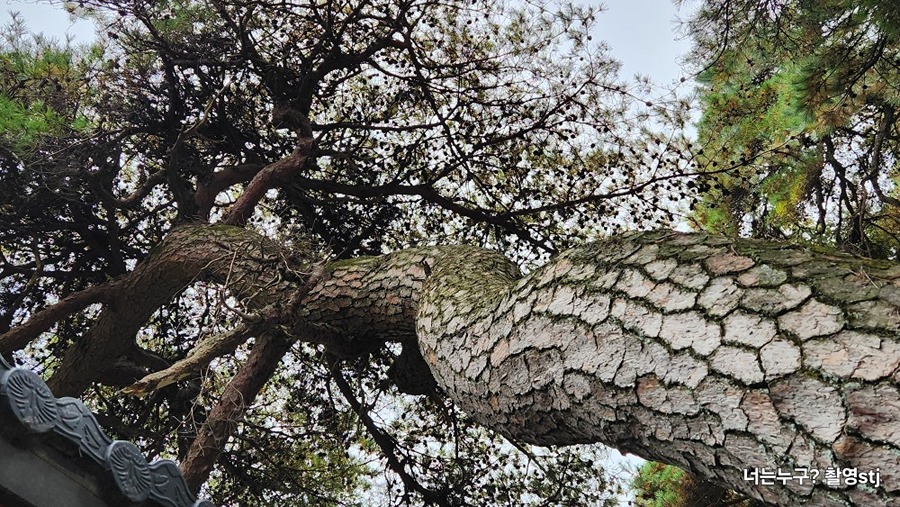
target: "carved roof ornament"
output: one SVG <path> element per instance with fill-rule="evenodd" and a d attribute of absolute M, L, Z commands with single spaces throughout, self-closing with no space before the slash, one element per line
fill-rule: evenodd
<path fill-rule="evenodd" d="M 170 460 L 158 460 L 148 464 L 142 452 L 131 442 L 114 440 L 107 436 L 90 410 L 79 400 L 71 397 L 55 398 L 47 385 L 39 375 L 25 368 L 10 366 L 0 355 L 0 410 L 25 433 L 58 435 L 82 456 L 87 456 L 103 468 L 124 497 L 134 502 L 149 502 L 166 507 L 215 507 L 209 500 L 197 500 L 190 492 L 176 463 Z"/>

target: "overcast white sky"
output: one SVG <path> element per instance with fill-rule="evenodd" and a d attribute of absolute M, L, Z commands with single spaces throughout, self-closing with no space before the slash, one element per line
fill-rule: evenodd
<path fill-rule="evenodd" d="M 687 0 L 681 10 L 677 9 L 672 0 L 609 0 L 601 3 L 607 7 L 597 18 L 598 37 L 604 40 L 610 45 L 612 55 L 622 63 L 621 77 L 629 78 L 637 74 L 649 75 L 658 84 L 667 84 L 682 77 L 685 73 L 682 69 L 681 62 L 683 55 L 690 51 L 691 41 L 679 33 L 679 20 L 688 18 L 696 1 Z"/>
<path fill-rule="evenodd" d="M 690 49 L 690 41 L 677 35 L 678 18 L 686 18 L 690 13 L 678 11 L 671 0 L 610 0 L 603 2 L 607 10 L 597 17 L 597 37 L 606 41 L 612 47 L 612 54 L 623 63 L 621 77 L 630 78 L 637 74 L 649 75 L 658 84 L 667 84 L 680 78 L 683 73 L 680 63 L 681 57 Z M 9 24 L 11 11 L 21 12 L 31 30 L 64 40 L 67 33 L 79 40 L 90 40 L 94 31 L 92 24 L 84 21 L 73 23 L 58 0 L 50 4 L 33 0 L 22 1 L 0 0 L 0 28 Z"/>

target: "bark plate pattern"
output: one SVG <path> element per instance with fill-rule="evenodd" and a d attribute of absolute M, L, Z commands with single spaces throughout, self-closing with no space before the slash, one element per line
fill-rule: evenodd
<path fill-rule="evenodd" d="M 784 243 L 662 231 L 625 234 L 570 250 L 526 276 L 500 253 L 471 246 L 428 247 L 314 266 L 308 251 L 292 252 L 248 230 L 226 226 L 183 228 L 158 248 L 154 259 L 115 283 L 128 288 L 156 281 L 162 273 L 177 273 L 181 286 L 200 274 L 222 280 L 260 316 L 245 331 L 227 339 L 228 347 L 262 326 L 290 339 L 318 343 L 340 358 L 359 355 L 394 340 L 405 348 L 392 369 L 397 386 L 409 393 L 428 392 L 435 384 L 478 422 L 514 439 L 545 446 L 598 442 L 651 459 L 676 465 L 772 505 L 898 505 L 900 494 L 900 265 Z M 85 343 L 102 343 L 103 348 L 77 347 L 62 362 L 78 366 L 66 374 L 86 386 L 89 371 L 128 348 L 127 338 L 146 320 L 147 308 L 108 303 Z M 878 470 L 881 480 L 877 486 L 834 487 L 808 481 L 762 486 L 744 480 L 745 469 L 758 468 L 855 468 L 862 473 Z M 0 339 L 0 346 L 19 343 L 43 329 L 51 319 L 38 314 L 34 324 Z M 173 282 L 142 293 L 143 299 L 166 300 L 179 289 Z M 164 382 L 176 373 L 158 372 Z"/>
<path fill-rule="evenodd" d="M 422 353 L 439 385 L 476 420 L 511 437 L 544 446 L 599 442 L 651 459 L 674 464 L 768 502 L 783 505 L 895 505 L 900 495 L 900 311 L 896 297 L 900 288 L 900 266 L 783 244 L 661 231 L 630 234 L 568 251 L 532 274 L 519 279 L 472 253 L 442 256 L 433 267 L 418 308 L 417 329 Z M 754 467 L 810 468 L 853 467 L 862 472 L 880 470 L 881 484 L 877 487 L 834 488 L 796 481 L 762 487 L 743 480 L 743 469 Z"/>

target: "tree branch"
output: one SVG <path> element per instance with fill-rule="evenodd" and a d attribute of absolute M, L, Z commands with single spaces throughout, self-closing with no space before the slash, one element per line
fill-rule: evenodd
<path fill-rule="evenodd" d="M 181 465 L 181 470 L 190 490 L 196 495 L 208 476 L 238 424 L 264 385 L 274 373 L 282 358 L 290 350 L 293 340 L 277 331 L 261 336 L 254 346 L 247 360 L 226 387 L 224 392 L 201 427 Z"/>
<path fill-rule="evenodd" d="M 185 358 L 178 361 L 167 368 L 144 376 L 139 380 L 121 390 L 125 394 L 133 396 L 145 396 L 152 392 L 195 375 L 217 358 L 234 351 L 237 347 L 251 337 L 257 335 L 266 328 L 271 326 L 270 321 L 261 319 L 253 322 L 244 322 L 238 326 L 226 332 L 203 338 L 194 346 Z"/>
<path fill-rule="evenodd" d="M 249 183 L 242 194 L 230 209 L 223 222 L 230 225 L 243 226 L 252 214 L 255 207 L 269 189 L 289 182 L 292 176 L 300 172 L 307 160 L 311 155 L 315 143 L 313 138 L 303 138 L 298 141 L 298 146 L 291 155 L 269 165 L 258 172 Z"/>
<path fill-rule="evenodd" d="M 238 183 L 248 181 L 261 171 L 264 165 L 255 163 L 247 163 L 238 165 L 212 173 L 206 181 L 199 182 L 194 198 L 197 204 L 198 212 L 198 216 L 205 220 L 208 220 L 212 208 L 219 193 Z"/>
<path fill-rule="evenodd" d="M 412 475 L 407 472 L 402 462 L 398 457 L 396 441 L 376 424 L 367 411 L 356 397 L 351 387 L 340 370 L 340 363 L 333 360 L 329 367 L 332 378 L 343 396 L 348 402 L 376 443 L 382 451 L 389 466 L 399 477 L 408 491 L 414 491 L 421 494 L 427 505 L 434 504 L 448 507 L 452 505 L 445 495 L 427 488 L 419 483 Z"/>
<path fill-rule="evenodd" d="M 283 300 L 285 294 L 300 293 L 314 271 L 301 252 L 290 254 L 277 244 L 253 232 L 222 225 L 194 225 L 175 228 L 155 250 L 153 254 L 133 271 L 117 281 L 118 290 L 115 298 L 110 298 L 88 333 L 66 351 L 58 368 L 48 383 L 58 396 L 80 394 L 105 367 L 112 364 L 132 347 L 135 335 L 157 309 L 167 303 L 200 275 L 206 274 L 224 281 L 232 271 L 238 271 L 227 288 L 234 297 L 241 299 L 252 308 L 262 308 L 273 302 Z M 23 325 L 33 329 L 37 325 L 29 323 Z"/>
<path fill-rule="evenodd" d="M 99 303 L 108 303 L 114 300 L 122 286 L 119 282 L 113 281 L 102 285 L 91 287 L 67 296 L 58 302 L 37 312 L 25 322 L 0 335 L 0 352 L 7 352 L 21 349 L 44 332 L 50 329 L 54 324 L 92 304 Z"/>

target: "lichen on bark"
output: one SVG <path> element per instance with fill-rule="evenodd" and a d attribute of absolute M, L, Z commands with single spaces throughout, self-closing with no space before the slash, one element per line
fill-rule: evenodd
<path fill-rule="evenodd" d="M 296 339 L 324 344 L 335 356 L 356 356 L 390 341 L 404 343 L 404 356 L 393 373 L 405 391 L 426 392 L 436 386 L 477 421 L 511 438 L 540 445 L 600 442 L 653 460 L 665 462 L 770 503 L 782 505 L 894 505 L 900 497 L 900 265 L 779 243 L 662 231 L 626 234 L 570 250 L 525 276 L 500 253 L 469 246 L 428 247 L 327 264 L 315 276 L 308 255 L 293 256 L 266 239 L 243 229 L 220 227 L 173 233 L 152 259 L 117 283 L 133 296 L 162 303 L 194 276 L 226 277 L 255 306 L 277 305 L 285 293 L 295 294 L 287 315 L 279 314 L 279 329 Z M 106 306 L 88 339 L 102 344 L 101 355 L 90 349 L 72 352 L 79 368 L 116 355 L 153 309 L 120 302 Z M 881 484 L 846 488 L 792 481 L 771 487 L 746 481 L 743 470 L 763 467 L 782 469 L 844 467 L 880 472 Z M 148 284 L 154 288 L 148 295 L 137 291 Z"/>
<path fill-rule="evenodd" d="M 312 290 L 303 315 L 357 337 L 407 340 L 413 322 L 421 353 L 442 390 L 477 421 L 514 439 L 542 445 L 600 442 L 651 459 L 671 463 L 765 501 L 783 505 L 886 505 L 897 501 L 900 490 L 900 433 L 886 430 L 900 425 L 900 416 L 889 410 L 866 419 L 872 404 L 900 405 L 897 389 L 900 364 L 898 327 L 900 266 L 787 244 L 661 231 L 629 234 L 568 251 L 524 278 L 515 266 L 495 252 L 469 247 L 418 248 L 379 258 L 334 266 L 327 281 Z M 744 480 L 743 469 L 780 466 L 786 468 L 856 467 L 861 471 L 880 469 L 882 481 L 878 487 L 830 488 L 822 484 L 755 485 Z"/>
<path fill-rule="evenodd" d="M 748 240 L 732 241 L 709 235 L 658 232 L 632 234 L 569 251 L 520 281 L 498 277 L 472 257 L 465 279 L 486 279 L 483 291 L 454 287 L 453 278 L 426 282 L 418 312 L 417 327 L 421 348 L 440 386 L 478 421 L 513 438 L 545 446 L 598 441 L 655 460 L 674 464 L 768 502 L 789 505 L 807 502 L 816 505 L 891 504 L 900 494 L 900 430 L 900 414 L 887 410 L 866 419 L 873 404 L 900 406 L 897 394 L 900 309 L 892 297 L 900 283 L 900 266 L 837 254 L 808 251 L 801 247 Z M 759 486 L 743 480 L 744 468 L 856 467 L 862 472 L 881 469 L 880 487 L 830 488 L 822 484 Z M 860 317 L 862 307 L 874 307 L 895 318 Z M 848 284 L 860 286 L 848 296 Z"/>

